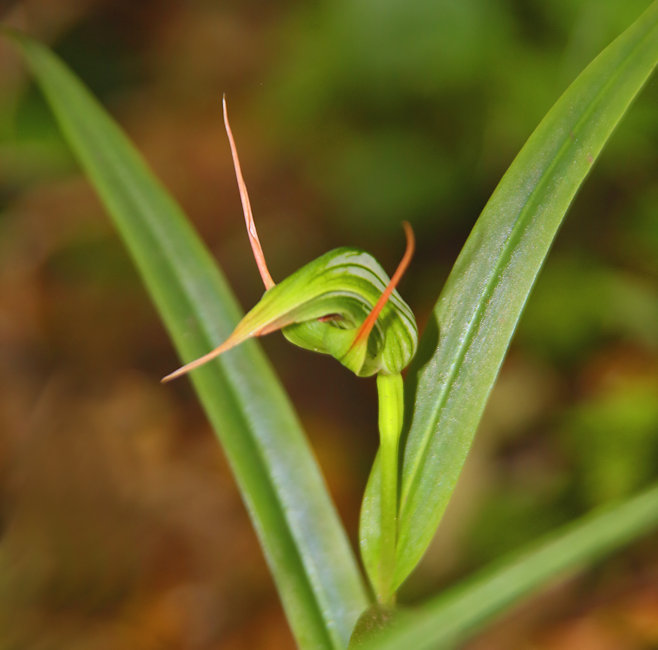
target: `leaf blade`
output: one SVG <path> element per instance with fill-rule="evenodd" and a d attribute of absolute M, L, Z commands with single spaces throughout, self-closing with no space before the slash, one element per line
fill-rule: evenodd
<path fill-rule="evenodd" d="M 609 554 L 630 541 L 649 532 L 658 525 L 658 483 L 647 490 L 614 507 L 609 506 L 590 513 L 509 558 L 490 566 L 420 606 L 416 611 L 401 614 L 391 627 L 376 634 L 358 646 L 360 650 L 435 650 L 454 647 L 474 634 L 487 621 L 558 575 L 573 571 Z"/>
<path fill-rule="evenodd" d="M 434 533 L 456 483 L 483 410 L 528 295 L 571 201 L 612 131 L 655 67 L 658 56 L 658 3 L 654 2 L 647 11 L 589 65 L 547 114 L 510 167 L 484 209 L 456 263 L 434 309 L 433 318 L 439 331 L 438 346 L 421 340 L 421 350 L 409 373 L 417 383 L 416 401 L 404 455 L 396 584 L 401 584 L 421 558 Z"/>
<path fill-rule="evenodd" d="M 344 648 L 357 617 L 368 604 L 361 575 L 316 463 L 293 411 L 272 370 L 256 344 L 250 342 L 195 373 L 192 382 L 229 459 L 278 588 L 294 634 L 301 648 Z M 20 34 L 4 31 L 18 45 L 46 97 L 70 145 L 100 195 L 128 247 L 183 360 L 194 358 L 225 340 L 239 318 L 240 310 L 219 270 L 179 208 L 153 176 L 128 140 L 76 77 L 47 48 Z"/>

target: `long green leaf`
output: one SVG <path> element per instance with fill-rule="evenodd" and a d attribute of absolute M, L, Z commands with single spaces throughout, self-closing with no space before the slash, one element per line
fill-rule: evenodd
<path fill-rule="evenodd" d="M 193 374 L 192 381 L 228 457 L 272 571 L 293 631 L 301 648 L 344 648 L 358 614 L 368 605 L 363 584 L 352 553 L 314 459 L 287 398 L 256 343 L 246 343 Z M 226 338 L 239 318 L 240 310 L 217 267 L 176 204 L 156 180 L 118 127 L 66 66 L 46 48 L 22 35 L 10 33 L 28 62 L 69 143 L 101 197 L 127 245 L 184 362 L 212 349 Z"/>
<path fill-rule="evenodd" d="M 487 204 L 458 259 L 433 312 L 434 322 L 425 335 L 408 379 L 417 383 L 414 412 L 405 450 L 402 475 L 396 584 L 400 584 L 417 564 L 433 536 L 456 483 L 489 394 L 530 291 L 570 203 L 619 120 L 650 75 L 658 59 L 658 2 L 654 2 L 647 11 L 585 69 L 549 112 L 517 156 Z"/>
<path fill-rule="evenodd" d="M 436 650 L 452 647 L 476 633 L 483 623 L 554 578 L 588 564 L 658 526 L 658 484 L 650 489 L 619 505 L 591 513 L 508 560 L 500 562 L 441 594 L 413 612 L 402 613 L 392 627 L 381 632 L 357 646 L 361 650 Z"/>

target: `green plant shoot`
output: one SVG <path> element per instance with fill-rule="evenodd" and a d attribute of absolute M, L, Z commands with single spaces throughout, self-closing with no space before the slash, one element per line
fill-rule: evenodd
<path fill-rule="evenodd" d="M 398 448 L 403 420 L 403 390 L 401 373 L 414 356 L 417 345 L 417 326 L 412 312 L 395 288 L 409 264 L 414 250 L 414 237 L 410 224 L 403 222 L 407 243 L 405 253 L 391 279 L 370 254 L 358 249 L 343 247 L 325 253 L 277 284 L 273 281 L 266 264 L 258 236 L 224 100 L 223 115 L 232 155 L 249 239 L 266 291 L 261 299 L 240 321 L 231 335 L 220 346 L 163 378 L 163 383 L 176 378 L 208 362 L 246 340 L 280 330 L 289 341 L 302 348 L 330 355 L 360 377 L 377 375 L 379 406 L 380 460 L 382 470 L 380 531 L 381 537 L 380 567 L 370 577 L 379 602 L 387 606 L 394 602 L 393 580 L 395 563 L 398 501 Z"/>

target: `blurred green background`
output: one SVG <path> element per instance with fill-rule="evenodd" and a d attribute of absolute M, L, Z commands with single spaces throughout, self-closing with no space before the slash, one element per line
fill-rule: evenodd
<path fill-rule="evenodd" d="M 422 325 L 477 215 L 531 130 L 578 72 L 648 5 L 648 0 L 321 0 L 313 4 L 152 0 L 4 0 L 0 19 L 49 43 L 83 79 L 122 125 L 181 204 L 224 269 L 246 309 L 263 292 L 247 241 L 218 102 L 225 91 L 263 245 L 275 281 L 331 247 L 350 244 L 368 249 L 391 270 L 403 249 L 402 219 L 413 223 L 419 248 L 401 289 Z M 123 248 L 14 51 L 0 45 L 0 650 L 293 648 L 293 644 L 264 561 L 222 454 L 186 380 L 162 387 L 158 379 L 178 365 L 175 355 Z M 600 504 L 629 494 L 658 477 L 658 79 L 654 77 L 612 139 L 572 208 L 524 314 L 452 505 L 426 558 L 402 594 L 411 603 L 535 536 Z M 579 578 L 560 583 L 514 612 L 467 646 L 474 650 L 522 648 L 615 650 L 658 647 L 658 556 L 655 535 Z M 374 382 L 356 379 L 332 361 L 293 348 L 275 334 L 263 342 L 306 426 L 343 520 L 354 542 L 361 496 L 377 443 Z"/>

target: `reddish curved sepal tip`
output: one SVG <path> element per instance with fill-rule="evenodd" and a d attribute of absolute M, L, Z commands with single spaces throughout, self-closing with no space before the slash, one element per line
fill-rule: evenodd
<path fill-rule="evenodd" d="M 398 266 L 385 289 L 357 332 L 351 345 L 350 349 L 362 342 L 367 340 L 381 311 L 389 299 L 409 265 L 414 253 L 415 247 L 415 239 L 412 227 L 408 222 L 404 221 L 402 225 L 405 231 L 406 239 L 406 247 L 405 252 Z"/>

